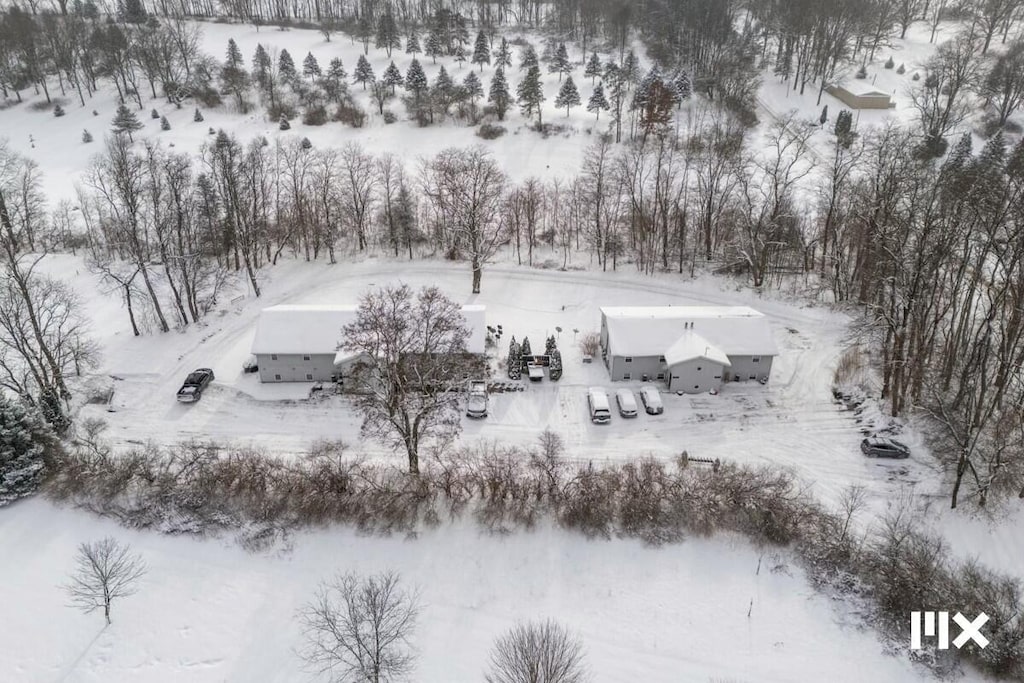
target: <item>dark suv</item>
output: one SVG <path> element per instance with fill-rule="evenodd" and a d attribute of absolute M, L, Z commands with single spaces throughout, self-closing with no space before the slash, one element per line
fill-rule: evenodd
<path fill-rule="evenodd" d="M 212 369 L 208 368 L 201 368 L 190 373 L 177 393 L 177 400 L 180 402 L 194 402 L 200 399 L 203 391 L 207 388 L 214 378 L 214 373 Z"/>
<path fill-rule="evenodd" d="M 910 454 L 910 449 L 904 444 L 889 438 L 875 437 L 870 438 L 865 438 L 861 443 L 861 449 L 863 454 L 870 457 L 896 458 L 901 459 L 908 458 Z"/>

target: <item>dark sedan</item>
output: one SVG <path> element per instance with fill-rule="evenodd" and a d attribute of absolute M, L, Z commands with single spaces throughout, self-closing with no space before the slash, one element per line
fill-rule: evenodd
<path fill-rule="evenodd" d="M 861 450 L 863 454 L 869 457 L 875 457 L 905 459 L 910 456 L 910 450 L 905 444 L 889 438 L 874 437 L 872 438 L 865 438 L 861 443 Z"/>

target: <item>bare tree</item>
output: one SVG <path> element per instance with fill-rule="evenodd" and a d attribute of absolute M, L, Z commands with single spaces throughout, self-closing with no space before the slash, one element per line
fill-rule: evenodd
<path fill-rule="evenodd" d="M 80 544 L 76 558 L 76 567 L 69 582 L 65 587 L 75 605 L 87 614 L 102 607 L 107 625 L 111 623 L 111 604 L 115 599 L 130 596 L 136 592 L 136 584 L 146 572 L 146 565 L 140 556 L 132 552 L 130 545 L 122 544 L 112 537 L 107 537 L 98 541 Z"/>
<path fill-rule="evenodd" d="M 445 296 L 435 287 L 424 288 L 416 296 L 407 285 L 388 287 L 369 293 L 362 298 L 355 321 L 342 330 L 341 347 L 359 358 L 353 366 L 353 379 L 363 389 L 354 400 L 363 417 L 362 434 L 406 451 L 410 473 L 418 474 L 420 444 L 427 438 L 443 439 L 455 437 L 461 428 L 458 410 L 458 393 L 451 390 L 474 361 L 465 351 L 469 333 L 459 306 Z"/>
<path fill-rule="evenodd" d="M 584 662 L 581 640 L 572 634 L 563 626 L 552 620 L 518 624 L 497 640 L 491 654 L 491 666 L 485 680 L 489 683 L 581 683 L 589 679 Z"/>
<path fill-rule="evenodd" d="M 332 680 L 375 683 L 398 680 L 413 671 L 414 658 L 409 640 L 415 628 L 420 609 L 418 593 L 401 588 L 400 574 L 388 572 L 364 577 L 351 573 L 343 574 L 321 584 L 316 597 L 299 613 L 306 641 L 301 653 L 308 664 L 322 673 L 331 673 Z"/>

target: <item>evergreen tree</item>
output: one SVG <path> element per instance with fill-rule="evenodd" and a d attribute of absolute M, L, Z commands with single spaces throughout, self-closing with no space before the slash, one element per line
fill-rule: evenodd
<path fill-rule="evenodd" d="M 688 73 L 684 70 L 680 70 L 677 74 L 673 81 L 673 85 L 677 98 L 680 102 L 691 99 L 692 93 L 692 84 Z"/>
<path fill-rule="evenodd" d="M 418 60 L 414 58 L 412 61 L 405 77 L 405 89 L 411 93 L 417 101 L 427 92 L 429 86 L 427 78 L 423 69 Z"/>
<path fill-rule="evenodd" d="M 471 63 L 479 65 L 481 72 L 484 64 L 490 64 L 491 62 L 489 43 L 486 36 L 482 30 L 477 35 L 471 60 Z"/>
<path fill-rule="evenodd" d="M 559 43 L 552 59 L 548 66 L 549 73 L 558 73 L 560 83 L 563 75 L 567 75 L 571 73 L 573 69 L 564 43 Z"/>
<path fill-rule="evenodd" d="M 639 83 L 634 93 L 633 101 L 631 106 L 635 110 L 642 110 L 647 104 L 649 94 L 655 83 L 662 83 L 660 72 L 656 65 L 650 69 L 650 70 Z"/>
<path fill-rule="evenodd" d="M 368 11 L 364 11 L 358 22 L 356 29 L 357 36 L 363 44 L 364 50 L 364 55 L 368 53 L 369 45 L 374 33 L 370 15 Z"/>
<path fill-rule="evenodd" d="M 406 43 L 406 53 L 409 54 L 415 55 L 422 52 L 422 48 L 421 48 L 418 34 L 415 28 L 411 28 Z"/>
<path fill-rule="evenodd" d="M 86 129 L 84 129 L 82 135 L 82 143 L 88 144 L 92 142 L 94 138 L 90 132 Z"/>
<path fill-rule="evenodd" d="M 330 61 L 328 70 L 321 82 L 327 97 L 332 101 L 339 102 L 347 87 L 347 73 L 340 58 L 335 57 Z"/>
<path fill-rule="evenodd" d="M 271 59 L 262 44 L 258 44 L 253 58 L 252 76 L 260 90 L 267 90 L 270 84 Z"/>
<path fill-rule="evenodd" d="M 303 61 L 303 76 L 312 80 L 314 80 L 322 75 L 322 71 L 316 58 L 310 51 Z"/>
<path fill-rule="evenodd" d="M 566 108 L 567 118 L 571 107 L 581 105 L 581 97 L 570 75 L 566 79 L 561 88 L 555 100 L 555 106 L 559 108 Z"/>
<path fill-rule="evenodd" d="M 204 118 L 201 112 L 198 108 L 196 108 L 194 113 L 194 117 L 193 118 L 194 122 L 203 122 Z"/>
<path fill-rule="evenodd" d="M 392 60 L 382 76 L 382 80 L 383 84 L 390 87 L 393 95 L 396 90 L 396 86 L 400 86 L 404 85 L 404 79 L 400 71 Z"/>
<path fill-rule="evenodd" d="M 512 61 L 511 48 L 506 38 L 503 37 L 502 39 L 495 57 L 495 66 L 501 68 L 512 66 Z"/>
<path fill-rule="evenodd" d="M 457 44 L 454 50 L 453 57 L 454 61 L 458 62 L 460 69 L 461 66 L 466 60 L 465 50 L 461 44 Z"/>
<path fill-rule="evenodd" d="M 304 137 L 301 142 L 300 145 L 303 150 L 308 150 L 312 149 L 312 144 L 308 137 Z"/>
<path fill-rule="evenodd" d="M 232 38 L 229 39 L 226 54 L 226 60 L 225 65 L 234 68 L 242 68 L 244 67 L 242 54 L 235 40 Z M 257 49 L 261 49 L 259 45 Z"/>
<path fill-rule="evenodd" d="M 597 83 L 594 87 L 593 92 L 587 103 L 587 111 L 596 114 L 596 120 L 599 120 L 601 110 L 609 110 L 609 104 L 605 96 L 602 83 Z"/>
<path fill-rule="evenodd" d="M 520 70 L 528 70 L 532 68 L 538 67 L 538 59 L 536 51 L 531 43 L 526 43 L 522 48 L 520 54 Z"/>
<path fill-rule="evenodd" d="M 475 72 L 470 71 L 467 75 L 463 82 L 463 87 L 467 96 L 469 97 L 475 108 L 476 100 L 484 95 L 482 83 Z"/>
<path fill-rule="evenodd" d="M 853 117 L 851 111 L 843 109 L 839 113 L 836 118 L 834 129 L 839 144 L 845 148 L 849 148 L 854 138 L 852 130 Z"/>
<path fill-rule="evenodd" d="M 523 359 L 532 358 L 532 351 L 530 343 L 528 337 L 524 337 L 523 341 L 520 348 L 520 354 Z"/>
<path fill-rule="evenodd" d="M 506 366 L 509 378 L 513 380 L 521 379 L 522 355 L 521 349 L 513 336 L 510 342 L 508 356 L 506 362 Z"/>
<path fill-rule="evenodd" d="M 127 133 L 130 141 L 133 141 L 132 132 L 142 129 L 143 125 L 138 119 L 134 112 L 123 103 L 119 105 L 115 118 L 111 124 L 115 133 Z"/>
<path fill-rule="evenodd" d="M 59 444 L 53 432 L 39 412 L 18 401 L 11 399 L 0 391 L 0 508 L 39 489 L 44 477 L 48 460 L 57 454 Z"/>
<path fill-rule="evenodd" d="M 55 117 L 63 117 L 66 113 L 62 106 L 59 103 L 55 105 L 53 112 Z"/>
<path fill-rule="evenodd" d="M 503 68 L 499 66 L 491 80 L 488 96 L 488 102 L 493 105 L 499 120 L 503 120 L 511 102 L 511 97 Z"/>
<path fill-rule="evenodd" d="M 279 55 L 278 66 L 278 71 L 283 82 L 290 84 L 295 84 L 298 80 L 298 76 L 295 64 L 290 54 L 286 49 L 282 49 Z"/>
<path fill-rule="evenodd" d="M 378 23 L 375 46 L 378 48 L 384 48 L 389 58 L 392 56 L 392 49 L 401 49 L 401 37 L 396 23 L 392 14 L 389 10 L 381 16 Z"/>
<path fill-rule="evenodd" d="M 640 69 L 639 61 L 633 51 L 630 50 L 623 61 L 620 71 L 620 75 L 627 90 L 633 86 L 637 81 L 639 77 Z"/>
<path fill-rule="evenodd" d="M 170 130 L 171 126 L 166 116 L 161 116 L 160 122 L 161 130 L 166 131 Z"/>
<path fill-rule="evenodd" d="M 440 34 L 436 28 L 431 30 L 425 48 L 425 55 L 431 57 L 434 64 L 436 64 L 436 58 L 444 53 L 443 43 Z"/>
<path fill-rule="evenodd" d="M 454 83 L 444 66 L 441 66 L 432 88 L 432 94 L 436 102 L 446 111 L 453 99 L 454 95 Z"/>
<path fill-rule="evenodd" d="M 220 77 L 222 92 L 233 96 L 237 107 L 242 112 L 245 108 L 245 95 L 250 85 L 250 77 L 244 66 L 242 55 L 234 39 L 229 39 L 225 62 L 221 68 Z M 257 50 L 262 49 L 259 45 Z"/>
<path fill-rule="evenodd" d="M 119 4 L 120 13 L 124 21 L 129 24 L 143 24 L 146 19 L 146 12 L 142 0 L 119 0 Z"/>
<path fill-rule="evenodd" d="M 586 64 L 583 76 L 592 78 L 592 83 L 595 82 L 596 78 L 600 76 L 602 72 L 602 65 L 599 57 L 597 53 L 593 52 Z"/>
<path fill-rule="evenodd" d="M 282 113 L 280 118 L 279 129 L 283 131 L 290 130 L 291 127 L 286 115 Z"/>
<path fill-rule="evenodd" d="M 620 72 L 619 67 L 613 59 L 609 59 L 605 64 L 602 71 L 602 79 L 606 84 L 609 83 L 611 78 L 617 78 Z"/>
<path fill-rule="evenodd" d="M 375 80 L 375 76 L 370 64 L 364 55 L 360 55 L 353 75 L 353 79 L 355 83 L 361 83 L 365 91 L 367 84 Z"/>
<path fill-rule="evenodd" d="M 517 99 L 524 116 L 530 117 L 536 112 L 539 125 L 542 121 L 541 106 L 545 99 L 539 66 L 535 65 L 529 68 L 525 77 L 517 86 Z"/>
<path fill-rule="evenodd" d="M 461 13 L 457 13 L 454 18 L 455 30 L 455 39 L 458 45 L 464 47 L 469 40 L 469 33 L 466 18 Z"/>
<path fill-rule="evenodd" d="M 825 105 L 822 110 L 819 119 L 820 126 L 824 126 L 828 119 L 828 107 L 829 106 Z"/>
<path fill-rule="evenodd" d="M 155 108 L 151 110 L 151 114 L 150 114 L 152 119 L 160 119 L 160 114 Z"/>

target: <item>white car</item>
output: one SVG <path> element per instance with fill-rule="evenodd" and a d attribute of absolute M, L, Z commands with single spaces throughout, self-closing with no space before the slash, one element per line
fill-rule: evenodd
<path fill-rule="evenodd" d="M 651 385 L 645 385 L 640 390 L 640 396 L 646 412 L 651 415 L 662 414 L 664 409 L 660 394 L 657 388 Z"/>
<path fill-rule="evenodd" d="M 616 400 L 619 412 L 622 417 L 636 417 L 638 413 L 637 408 L 637 404 L 633 393 L 630 389 L 621 388 L 616 391 Z"/>
<path fill-rule="evenodd" d="M 611 420 L 611 413 L 607 393 L 603 388 L 597 387 L 593 387 L 588 390 L 588 404 L 591 420 L 594 424 L 608 424 Z"/>
<path fill-rule="evenodd" d="M 488 398 L 486 381 L 471 381 L 467 403 L 466 416 L 473 418 L 482 418 L 487 416 L 488 412 Z"/>

